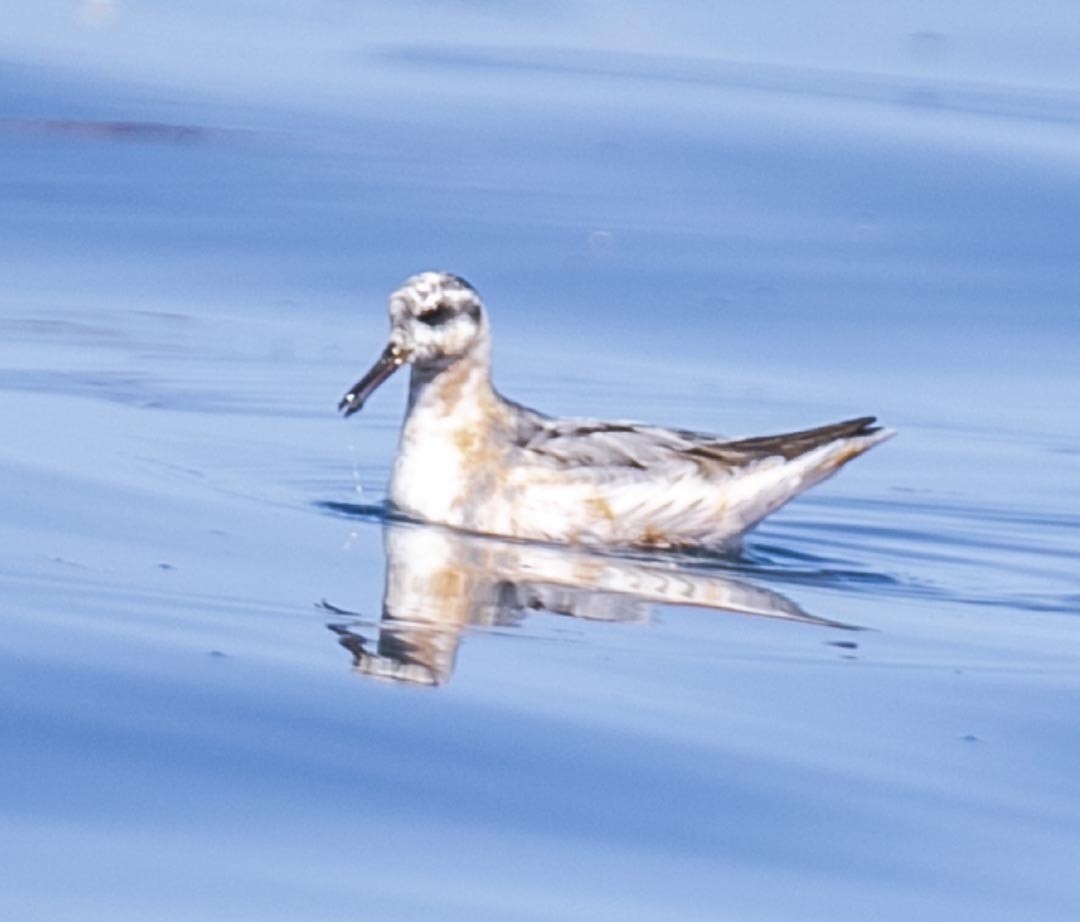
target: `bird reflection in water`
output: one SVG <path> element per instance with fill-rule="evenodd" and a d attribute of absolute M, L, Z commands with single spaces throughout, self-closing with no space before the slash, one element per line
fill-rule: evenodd
<path fill-rule="evenodd" d="M 381 621 L 365 623 L 358 615 L 324 602 L 323 609 L 336 615 L 351 615 L 354 620 L 327 624 L 353 656 L 356 672 L 383 679 L 426 685 L 441 685 L 450 679 L 464 628 L 471 626 L 502 626 L 516 624 L 532 611 L 600 621 L 649 622 L 656 603 L 714 609 L 718 611 L 848 629 L 854 627 L 805 613 L 796 603 L 773 591 L 717 573 L 680 566 L 677 561 L 643 560 L 605 555 L 585 550 L 466 534 L 438 526 L 399 522 L 385 524 L 386 578 Z M 366 628 L 377 629 L 377 642 L 360 633 Z"/>

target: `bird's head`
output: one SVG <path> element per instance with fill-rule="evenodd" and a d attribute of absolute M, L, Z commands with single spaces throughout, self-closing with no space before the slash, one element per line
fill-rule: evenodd
<path fill-rule="evenodd" d="M 488 327 L 482 300 L 476 291 L 464 279 L 450 273 L 429 271 L 411 277 L 390 295 L 388 306 L 391 328 L 387 345 L 373 366 L 343 397 L 338 406 L 346 416 L 358 411 L 373 392 L 402 365 L 407 364 L 436 371 L 466 356 L 478 354 L 488 348 Z"/>

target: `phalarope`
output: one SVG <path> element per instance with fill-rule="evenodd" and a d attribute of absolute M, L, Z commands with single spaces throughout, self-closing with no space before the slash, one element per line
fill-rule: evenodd
<path fill-rule="evenodd" d="M 739 439 L 628 422 L 552 418 L 502 397 L 491 384 L 491 334 L 485 309 L 478 293 L 460 277 L 443 272 L 425 272 L 409 278 L 389 299 L 391 330 L 387 346 L 368 373 L 347 392 L 338 405 L 346 417 L 358 411 L 376 388 L 405 363 L 411 365 L 408 405 L 389 488 L 390 503 L 409 516 L 469 531 L 533 540 L 629 547 L 723 547 L 800 493 L 828 477 L 847 462 L 894 434 L 864 417 L 792 433 Z"/>

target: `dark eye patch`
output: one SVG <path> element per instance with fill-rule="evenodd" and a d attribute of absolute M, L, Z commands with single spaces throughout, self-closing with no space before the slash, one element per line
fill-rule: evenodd
<path fill-rule="evenodd" d="M 429 326 L 434 326 L 441 325 L 455 316 L 457 312 L 452 308 L 446 305 L 439 305 L 433 309 L 418 315 L 416 319 Z"/>

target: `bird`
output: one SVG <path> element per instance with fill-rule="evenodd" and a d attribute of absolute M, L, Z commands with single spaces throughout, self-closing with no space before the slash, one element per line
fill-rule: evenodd
<path fill-rule="evenodd" d="M 733 438 L 636 422 L 552 417 L 503 397 L 493 386 L 491 374 L 492 336 L 487 310 L 477 290 L 459 275 L 426 270 L 409 278 L 389 296 L 390 335 L 386 346 L 368 372 L 342 397 L 337 408 L 347 417 L 359 411 L 375 390 L 403 365 L 411 366 L 407 406 L 388 489 L 389 506 L 400 515 L 469 532 L 533 541 L 612 548 L 697 550 L 730 549 L 761 520 L 856 457 L 896 434 L 867 416 L 784 434 Z"/>

